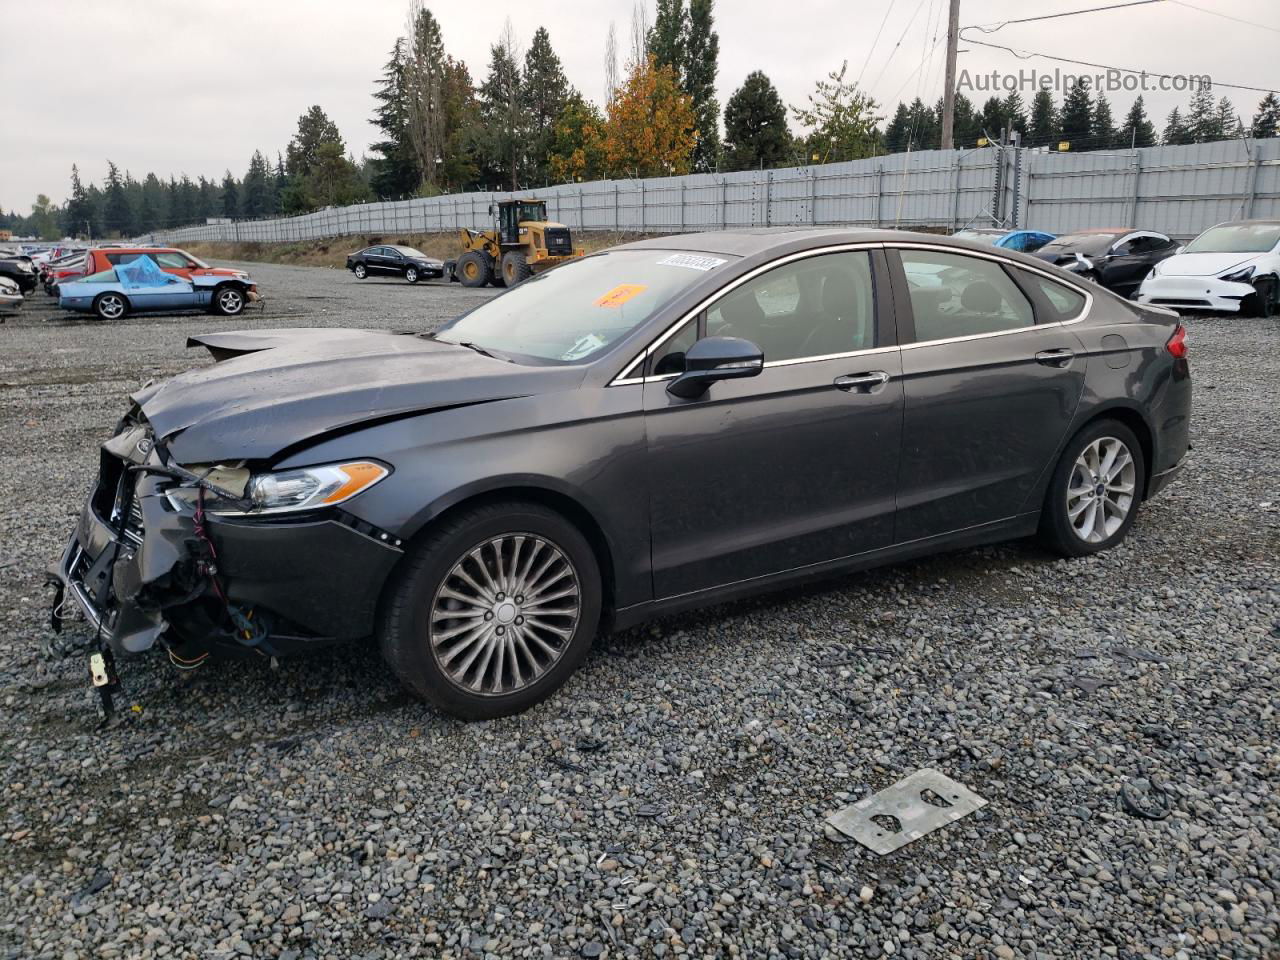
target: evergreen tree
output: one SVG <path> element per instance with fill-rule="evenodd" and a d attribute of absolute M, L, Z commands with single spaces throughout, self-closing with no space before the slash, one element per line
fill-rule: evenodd
<path fill-rule="evenodd" d="M 1156 132 L 1154 126 L 1146 115 L 1143 96 L 1139 95 L 1135 100 L 1124 120 L 1119 135 L 1119 147 L 1149 147 L 1155 145 L 1157 141 Z"/>
<path fill-rule="evenodd" d="M 437 183 L 452 190 L 479 189 L 477 161 L 472 133 L 479 111 L 475 88 L 467 67 L 462 61 L 446 57 L 444 76 L 444 127 L 445 135 L 442 164 L 438 165 L 440 176 Z"/>
<path fill-rule="evenodd" d="M 877 115 L 878 104 L 859 89 L 856 83 L 846 81 L 847 60 L 839 70 L 831 71 L 826 78 L 817 82 L 815 92 L 809 95 L 807 108 L 792 107 L 793 114 L 801 125 L 808 129 L 805 144 L 809 157 L 820 163 L 857 159 L 871 155 L 877 144 L 877 124 L 883 117 Z"/>
<path fill-rule="evenodd" d="M 291 177 L 304 178 L 312 172 L 319 162 L 319 152 L 322 145 L 330 142 L 339 144 L 339 154 L 345 153 L 345 147 L 337 127 L 320 106 L 314 104 L 307 112 L 299 117 L 297 132 L 288 145 L 286 153 L 288 171 Z"/>
<path fill-rule="evenodd" d="M 196 222 L 204 222 L 209 218 L 218 216 L 220 211 L 220 193 L 218 183 L 214 180 L 200 176 L 195 184 L 194 201 L 192 212 L 192 219 Z M 169 196 L 170 206 L 170 212 L 169 223 L 174 224 L 179 222 L 173 214 L 174 204 L 174 198 L 170 192 Z"/>
<path fill-rule="evenodd" d="M 289 183 L 288 176 L 282 155 L 278 150 L 274 182 L 274 212 L 278 214 L 284 212 L 284 198 Z"/>
<path fill-rule="evenodd" d="M 574 90 L 570 96 L 555 124 L 549 165 L 551 178 L 558 182 L 571 182 L 597 179 L 605 175 L 604 120 L 597 108 Z"/>
<path fill-rule="evenodd" d="M 671 67 L 681 76 L 686 63 L 686 44 L 689 26 L 688 13 L 684 5 L 684 0 L 657 0 L 657 8 L 653 25 L 649 32 L 646 45 L 648 52 L 654 59 L 655 65 Z"/>
<path fill-rule="evenodd" d="M 1069 143 L 1072 149 L 1087 149 L 1094 125 L 1094 112 L 1092 99 L 1087 80 L 1082 80 L 1072 86 L 1066 95 L 1059 116 L 1059 138 Z"/>
<path fill-rule="evenodd" d="M 1011 132 L 1016 130 L 1025 138 L 1028 128 L 1028 118 L 1025 103 L 1017 90 L 1013 90 L 1002 102 L 1001 109 L 1005 123 Z"/>
<path fill-rule="evenodd" d="M 728 170 L 768 168 L 786 164 L 791 151 L 791 136 L 787 124 L 786 108 L 775 87 L 763 72 L 753 71 L 727 101 L 725 112 L 725 165 Z"/>
<path fill-rule="evenodd" d="M 93 217 L 93 212 L 88 195 L 80 179 L 77 166 L 73 164 L 71 176 L 71 188 L 69 198 L 63 209 L 63 230 L 66 235 L 73 237 L 88 237 Z"/>
<path fill-rule="evenodd" d="M 421 176 L 419 192 L 430 195 L 439 191 L 439 169 L 442 164 L 447 136 L 445 107 L 447 58 L 439 25 L 432 13 L 422 5 L 421 0 L 413 0 L 410 10 L 403 74 L 403 82 L 408 136 Z"/>
<path fill-rule="evenodd" d="M 229 218 L 237 218 L 240 214 L 239 188 L 235 179 L 228 170 L 225 174 L 221 186 L 221 216 Z"/>
<path fill-rule="evenodd" d="M 979 119 L 975 114 L 974 104 L 964 94 L 956 93 L 953 109 L 953 141 L 956 147 L 962 149 L 975 147 L 978 138 L 982 135 L 979 126 Z M 944 109 L 944 100 L 940 97 L 933 107 L 933 114 L 936 121 L 936 135 L 923 145 L 929 149 L 941 146 L 941 120 Z"/>
<path fill-rule="evenodd" d="M 1109 149 L 1116 145 L 1117 136 L 1110 104 L 1104 93 L 1099 92 L 1094 105 L 1091 132 L 1092 140 L 1091 149 Z"/>
<path fill-rule="evenodd" d="M 513 29 L 508 21 L 502 37 L 492 48 L 488 75 L 479 88 L 480 127 L 476 132 L 483 172 L 491 184 L 506 183 L 512 191 L 518 189 L 524 151 L 524 125 L 521 111 L 520 70 L 517 62 Z"/>
<path fill-rule="evenodd" d="M 120 236 L 130 236 L 133 232 L 133 216 L 128 201 L 123 179 L 117 166 L 108 160 L 108 172 L 106 180 L 105 193 L 104 226 L 108 232 Z"/>
<path fill-rule="evenodd" d="M 1166 120 L 1166 124 L 1162 136 L 1162 144 L 1167 145 L 1180 145 L 1193 142 L 1191 135 L 1186 123 L 1181 116 L 1180 111 L 1176 107 L 1171 110 Z"/>
<path fill-rule="evenodd" d="M 1053 143 L 1058 130 L 1058 120 L 1052 95 L 1048 90 L 1041 89 L 1034 95 L 1027 133 L 1027 143 L 1032 146 L 1044 146 Z"/>
<path fill-rule="evenodd" d="M 884 130 L 883 139 L 885 151 L 890 154 L 905 152 L 907 146 L 911 123 L 911 115 L 907 105 L 901 101 L 897 107 L 892 118 Z M 729 108 L 726 106 L 726 136 L 728 139 L 728 126 Z M 955 141 L 960 142 L 957 136 Z"/>
<path fill-rule="evenodd" d="M 422 175 L 410 136 L 407 101 L 405 40 L 402 36 L 396 40 L 391 56 L 373 94 L 377 104 L 371 123 L 383 132 L 385 138 L 371 145 L 371 149 L 380 156 L 374 160 L 374 171 L 369 184 L 378 197 L 400 197 L 413 194 L 422 182 Z"/>
<path fill-rule="evenodd" d="M 246 217 L 264 217 L 270 214 L 273 206 L 271 194 L 271 172 L 265 157 L 260 151 L 255 150 L 251 158 L 248 169 L 242 183 L 240 203 L 242 215 Z"/>
<path fill-rule="evenodd" d="M 692 98 L 696 121 L 697 142 L 694 151 L 692 166 L 694 172 L 714 171 L 718 168 L 720 151 L 719 132 L 719 105 L 715 95 L 715 84 L 718 67 L 719 38 L 713 27 L 713 0 L 690 0 L 688 37 L 685 46 L 684 90 Z"/>
<path fill-rule="evenodd" d="M 168 200 L 164 186 L 154 173 L 148 173 L 141 186 L 141 201 L 139 207 L 138 229 L 142 232 L 151 232 L 166 226 L 168 219 Z"/>
<path fill-rule="evenodd" d="M 1216 139 L 1230 139 L 1238 136 L 1241 124 L 1233 103 L 1224 95 L 1218 102 L 1215 113 Z"/>
<path fill-rule="evenodd" d="M 979 136 L 985 136 L 992 142 L 998 142 L 1002 127 L 1006 126 L 1003 100 L 993 95 L 985 101 L 979 115 L 978 120 L 982 132 Z"/>
<path fill-rule="evenodd" d="M 520 91 L 521 111 L 528 130 L 528 164 L 527 177 L 537 184 L 548 184 L 550 177 L 550 158 L 555 137 L 555 126 L 572 92 L 559 58 L 552 48 L 548 31 L 540 26 L 535 33 L 525 56 Z"/>
<path fill-rule="evenodd" d="M 1185 123 L 1190 142 L 1198 143 L 1221 139 L 1221 128 L 1211 90 L 1208 86 L 1201 86 L 1192 94 Z"/>
<path fill-rule="evenodd" d="M 1258 111 L 1253 118 L 1251 128 L 1251 135 L 1256 138 L 1267 138 L 1276 137 L 1280 131 L 1280 102 L 1275 93 L 1269 93 L 1259 102 Z"/>

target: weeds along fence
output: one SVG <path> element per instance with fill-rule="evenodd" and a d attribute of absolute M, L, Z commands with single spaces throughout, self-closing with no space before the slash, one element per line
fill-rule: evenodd
<path fill-rule="evenodd" d="M 519 192 L 477 192 L 331 208 L 295 217 L 227 222 L 159 231 L 146 236 L 153 243 L 232 242 L 277 243 L 349 236 L 391 236 L 449 231 L 488 224 L 488 206 L 497 199 L 534 196 L 547 201 L 549 216 L 578 230 L 654 233 L 771 227 L 891 227 L 953 230 L 969 226 L 1031 227 L 1059 233 L 1087 227 L 1138 226 L 1185 239 L 1218 222 L 1231 219 L 1280 217 L 1280 138 L 1075 154 L 999 146 L 962 151 L 921 151 L 832 164 L 769 170 L 566 184 Z"/>

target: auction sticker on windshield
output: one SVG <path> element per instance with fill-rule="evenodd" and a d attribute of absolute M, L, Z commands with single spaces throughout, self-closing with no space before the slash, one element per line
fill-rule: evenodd
<path fill-rule="evenodd" d="M 708 271 L 728 261 L 717 257 L 689 254 L 673 254 L 657 262 L 661 265 L 668 265 L 703 271 Z"/>
<path fill-rule="evenodd" d="M 648 288 L 646 284 L 620 284 L 595 301 L 595 306 L 607 308 L 618 308 Z"/>

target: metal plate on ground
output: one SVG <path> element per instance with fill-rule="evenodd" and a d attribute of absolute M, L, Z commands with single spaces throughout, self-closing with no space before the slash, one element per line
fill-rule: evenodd
<path fill-rule="evenodd" d="M 873 795 L 832 814 L 827 821 L 832 827 L 881 855 L 887 854 L 943 826 L 968 815 L 986 804 L 984 799 L 936 770 L 926 768 L 918 771 Z"/>

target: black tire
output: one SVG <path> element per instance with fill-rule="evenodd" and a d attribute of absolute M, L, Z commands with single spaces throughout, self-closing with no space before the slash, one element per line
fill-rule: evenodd
<path fill-rule="evenodd" d="M 211 307 L 214 312 L 223 316 L 236 316 L 243 312 L 247 301 L 247 297 L 244 290 L 235 284 L 223 284 L 214 289 L 211 303 Z"/>
<path fill-rule="evenodd" d="M 473 288 L 482 287 L 489 283 L 492 277 L 493 271 L 492 260 L 485 254 L 475 250 L 464 253 L 457 262 L 456 271 L 459 280 L 463 286 Z"/>
<path fill-rule="evenodd" d="M 521 251 L 509 251 L 503 255 L 501 265 L 503 279 L 507 287 L 512 287 L 531 277 L 533 272 L 527 261 L 526 255 Z"/>
<path fill-rule="evenodd" d="M 488 719 L 518 713 L 549 697 L 574 671 L 588 652 L 600 621 L 601 581 L 595 554 L 582 533 L 559 514 L 539 504 L 511 501 L 466 508 L 442 522 L 414 547 L 397 574 L 381 612 L 378 635 L 383 655 L 406 689 L 454 716 L 470 720 Z M 440 663 L 434 648 L 448 643 L 447 639 L 433 640 L 429 627 L 440 620 L 435 604 L 455 602 L 436 596 L 447 581 L 459 585 L 452 571 L 481 546 L 490 549 L 497 538 L 531 536 L 558 552 L 577 588 L 578 610 L 572 625 L 562 620 L 567 639 L 555 640 L 550 633 L 542 635 L 557 645 L 556 656 L 543 665 L 541 674 L 525 659 L 526 672 L 534 679 L 507 692 L 482 693 L 463 688 Z M 491 642 L 497 642 L 498 621 L 510 613 L 495 606 L 496 616 L 486 613 L 485 620 L 493 623 Z M 517 641 L 514 633 L 506 648 L 514 660 Z M 492 665 L 487 658 L 477 669 L 477 679 Z M 470 622 L 445 620 L 445 625 Z"/>
<path fill-rule="evenodd" d="M 352 271 L 355 277 L 360 280 L 366 279 L 368 272 L 366 265 L 362 263 L 357 263 L 353 266 Z"/>
<path fill-rule="evenodd" d="M 119 320 L 128 314 L 130 307 L 128 299 L 124 294 L 112 291 L 100 295 L 93 301 L 93 311 L 99 320 Z"/>
<path fill-rule="evenodd" d="M 1253 285 L 1255 292 L 1244 299 L 1241 305 L 1241 312 L 1246 316 L 1266 319 L 1272 317 L 1275 311 L 1276 279 L 1268 276 L 1257 280 Z"/>
<path fill-rule="evenodd" d="M 1052 475 L 1041 516 L 1040 535 L 1047 546 L 1065 556 L 1078 557 L 1090 555 L 1112 548 L 1125 538 L 1138 514 L 1146 481 L 1146 465 L 1141 445 L 1130 428 L 1117 420 L 1102 419 L 1088 425 L 1079 431 L 1066 446 Z M 1084 489 L 1090 491 L 1075 502 L 1077 506 L 1090 511 L 1089 501 L 1097 501 L 1105 492 L 1105 500 L 1114 501 L 1113 488 L 1108 481 L 1095 482 L 1093 478 L 1077 473 L 1077 461 L 1095 442 L 1119 441 L 1130 455 L 1133 469 L 1129 484 L 1132 488 L 1127 501 L 1122 522 L 1109 532 L 1101 531 L 1090 541 L 1074 524 L 1069 508 L 1069 490 Z M 1106 516 L 1106 504 L 1098 507 Z M 1113 511 L 1110 519 L 1118 519 Z M 1081 526 L 1089 523 L 1085 517 Z M 1090 535 L 1095 536 L 1091 524 Z"/>
<path fill-rule="evenodd" d="M 404 275 L 407 282 L 411 284 L 414 284 L 418 282 L 420 278 L 420 273 L 416 267 L 411 266 L 406 268 Z"/>

